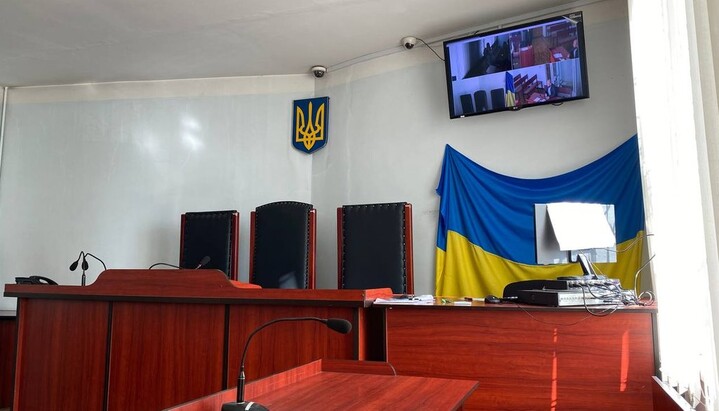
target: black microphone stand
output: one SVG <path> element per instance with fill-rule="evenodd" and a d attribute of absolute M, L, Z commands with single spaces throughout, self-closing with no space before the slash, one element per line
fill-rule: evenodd
<path fill-rule="evenodd" d="M 249 344 L 253 336 L 263 329 L 273 324 L 281 322 L 300 321 L 315 321 L 324 324 L 329 328 L 340 333 L 345 334 L 349 333 L 352 327 L 351 323 L 347 320 L 335 318 L 324 319 L 316 317 L 289 317 L 275 319 L 265 323 L 253 331 L 248 337 L 244 347 L 241 359 L 240 371 L 237 382 L 237 391 L 236 402 L 223 404 L 221 411 L 263 411 L 268 409 L 260 404 L 253 402 L 247 402 L 244 399 L 245 383 L 245 359 Z"/>
<path fill-rule="evenodd" d="M 82 259 L 81 270 L 82 268 L 81 286 L 86 286 L 86 272 L 89 267 L 86 257 L 89 256 L 94 258 L 98 261 L 103 265 L 104 270 L 108 270 L 105 264 L 101 259 L 90 253 L 86 253 L 83 251 L 81 251 L 76 261 L 72 263 L 69 267 L 70 271 L 75 271 L 81 259 Z"/>

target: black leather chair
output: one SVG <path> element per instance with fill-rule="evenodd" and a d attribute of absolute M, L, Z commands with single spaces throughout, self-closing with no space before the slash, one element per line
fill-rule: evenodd
<path fill-rule="evenodd" d="M 266 204 L 258 207 L 251 213 L 250 244 L 250 268 L 249 281 L 265 288 L 290 288 L 315 289 L 316 211 L 312 205 L 299 202 L 284 201 Z"/>
<path fill-rule="evenodd" d="M 489 110 L 489 108 L 487 98 L 487 94 L 485 90 L 479 90 L 474 93 L 474 97 L 476 110 L 477 112 L 481 112 Z"/>
<path fill-rule="evenodd" d="M 494 89 L 490 91 L 492 105 L 492 109 L 495 110 L 505 108 L 505 92 L 503 88 L 497 88 L 499 89 Z"/>
<path fill-rule="evenodd" d="M 224 272 L 230 279 L 237 280 L 239 233 L 239 213 L 235 210 L 223 211 L 189 212 L 181 215 L 180 268 L 193 268 L 218 269 Z M 209 256 L 209 261 L 198 267 L 205 259 Z"/>
<path fill-rule="evenodd" d="M 412 223 L 411 204 L 400 201 L 400 203 L 347 205 L 337 208 L 338 252 L 338 289 L 348 289 L 390 288 L 397 294 L 410 294 L 414 293 L 413 280 Z"/>
<path fill-rule="evenodd" d="M 462 113 L 463 115 L 467 115 L 475 112 L 474 106 L 472 100 L 472 96 L 469 94 L 462 94 L 464 95 L 460 95 L 460 100 L 462 108 Z"/>

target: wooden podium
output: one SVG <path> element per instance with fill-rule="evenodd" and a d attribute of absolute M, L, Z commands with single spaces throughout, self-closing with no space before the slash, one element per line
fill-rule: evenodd
<path fill-rule="evenodd" d="M 249 383 L 246 387 L 245 399 L 260 403 L 272 411 L 293 410 L 377 410 L 385 409 L 395 411 L 440 410 L 460 410 L 464 402 L 478 386 L 478 381 L 407 376 L 398 376 L 394 374 L 388 363 L 332 360 L 318 360 L 302 366 Z M 166 411 L 219 411 L 224 403 L 236 401 L 236 389 L 230 389 L 164 410 Z"/>
<path fill-rule="evenodd" d="M 323 358 L 367 360 L 367 343 L 375 339 L 368 330 L 367 309 L 377 295 L 390 295 L 392 290 L 307 290 L 251 289 L 230 280 L 219 270 L 146 270 L 107 270 L 90 286 L 6 285 L 4 296 L 18 298 L 17 321 L 17 354 L 15 366 L 13 409 L 150 410 L 154 411 L 233 387 L 237 378 L 242 346 L 251 332 L 259 326 L 276 318 L 308 316 L 324 318 L 335 317 L 350 321 L 354 327 L 348 335 L 338 334 L 315 322 L 294 323 L 268 329 L 255 339 L 247 354 L 246 376 L 250 381 Z"/>

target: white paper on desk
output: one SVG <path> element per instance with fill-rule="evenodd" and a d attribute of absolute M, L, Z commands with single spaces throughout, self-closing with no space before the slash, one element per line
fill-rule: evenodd
<path fill-rule="evenodd" d="M 561 202 L 547 204 L 547 211 L 561 251 L 582 250 L 597 248 L 607 248 L 615 246 L 616 242 L 615 237 L 604 213 L 604 208 L 601 204 Z"/>
<path fill-rule="evenodd" d="M 429 305 L 434 304 L 434 297 L 431 295 L 422 295 L 405 298 L 379 298 L 375 299 L 374 304 L 387 304 L 418 305 Z"/>

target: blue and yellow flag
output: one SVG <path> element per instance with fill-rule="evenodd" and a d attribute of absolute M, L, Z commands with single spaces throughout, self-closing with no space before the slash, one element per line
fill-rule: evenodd
<path fill-rule="evenodd" d="M 505 72 L 505 107 L 516 107 L 516 99 L 513 76 L 509 72 Z"/>
<path fill-rule="evenodd" d="M 614 204 L 617 247 L 617 262 L 595 264 L 603 274 L 620 280 L 623 287 L 629 289 L 634 288 L 634 275 L 641 265 L 644 233 L 644 213 L 638 150 L 638 138 L 634 136 L 607 155 L 583 167 L 565 174 L 541 179 L 521 179 L 495 173 L 475 163 L 447 144 L 437 193 L 441 195 L 436 256 L 436 295 L 449 296 L 483 296 L 489 294 L 501 295 L 507 283 L 531 279 L 554 279 L 559 276 L 582 275 L 581 267 L 577 264 L 536 265 L 534 222 L 534 205 L 564 201 L 609 204 Z"/>

